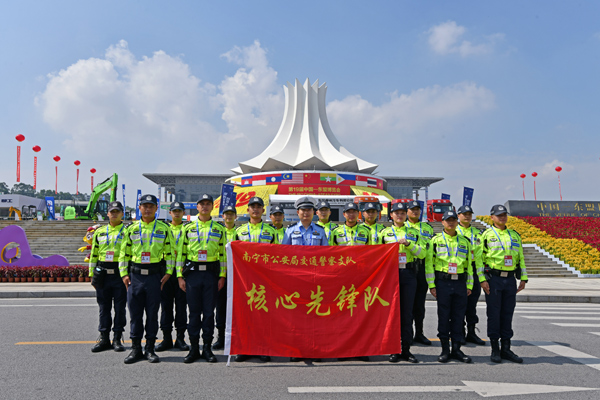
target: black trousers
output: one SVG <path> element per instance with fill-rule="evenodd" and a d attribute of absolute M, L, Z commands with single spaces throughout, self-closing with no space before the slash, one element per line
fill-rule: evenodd
<path fill-rule="evenodd" d="M 121 278 L 118 270 L 113 274 L 106 274 L 104 280 L 102 287 L 96 289 L 96 297 L 99 308 L 99 325 L 98 330 L 101 332 L 109 332 L 112 326 L 113 332 L 123 332 L 126 324 L 126 316 L 127 290 Z M 114 301 L 114 322 L 111 314 L 113 306 Z"/>
<path fill-rule="evenodd" d="M 176 330 L 185 330 L 187 325 L 187 306 L 186 293 L 180 289 L 178 279 L 174 273 L 169 280 L 165 284 L 161 292 L 161 306 L 160 329 L 164 331 L 172 331 L 173 325 L 174 321 Z M 174 313 L 174 307 L 175 309 L 175 316 Z"/>
<path fill-rule="evenodd" d="M 224 330 L 226 326 L 226 319 L 227 297 L 227 280 L 226 278 L 224 287 L 218 291 L 216 309 L 216 326 L 217 330 Z"/>
<path fill-rule="evenodd" d="M 416 274 L 416 289 L 413 310 L 413 319 L 415 323 L 415 327 L 422 327 L 425 316 L 425 305 L 426 297 L 428 290 L 428 285 L 425 276 L 425 268 L 423 260 L 418 260 L 419 266 L 418 272 Z"/>
<path fill-rule="evenodd" d="M 466 321 L 467 325 L 475 325 L 479 323 L 479 319 L 477 315 L 477 306 L 481 293 L 481 288 L 478 277 L 476 272 L 474 272 L 473 277 L 474 281 L 473 286 L 471 293 L 467 300 L 466 317 Z"/>
<path fill-rule="evenodd" d="M 402 347 L 410 347 L 413 341 L 413 328 L 412 324 L 413 318 L 413 309 L 415 298 L 415 293 L 417 285 L 417 279 L 414 270 L 410 269 L 399 269 L 400 299 L 401 321 L 401 341 Z"/>
<path fill-rule="evenodd" d="M 146 339 L 156 339 L 158 330 L 158 313 L 160 305 L 161 279 L 161 274 L 143 275 L 131 272 L 130 276 L 131 284 L 127 292 L 127 301 L 131 320 L 130 335 L 131 339 L 142 339 L 144 332 L 144 328 L 146 333 Z M 146 322 L 144 326 L 144 312 L 146 317 Z"/>
<path fill-rule="evenodd" d="M 192 339 L 200 338 L 200 330 L 202 330 L 202 338 L 205 343 L 212 342 L 214 335 L 214 328 L 215 322 L 214 318 L 218 287 L 218 272 L 208 271 L 190 271 L 186 278 L 186 293 L 189 310 L 188 335 Z M 217 267 L 219 263 L 216 261 Z"/>
<path fill-rule="evenodd" d="M 492 275 L 488 281 L 490 289 L 490 294 L 486 296 L 488 325 L 487 323 L 487 334 L 490 339 L 511 339 L 513 335 L 512 322 L 514 311 L 516 304 L 516 296 L 517 286 L 515 277 L 508 277 L 504 278 L 499 276 Z"/>
<path fill-rule="evenodd" d="M 441 339 L 447 339 L 451 338 L 453 342 L 460 343 L 464 337 L 463 324 L 468 299 L 466 282 L 461 280 L 452 280 L 436 279 L 435 283 L 436 287 L 437 301 L 438 327 L 438 337 Z"/>

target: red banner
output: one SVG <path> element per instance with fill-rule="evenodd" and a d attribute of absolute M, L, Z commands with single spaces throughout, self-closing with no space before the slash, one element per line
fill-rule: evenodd
<path fill-rule="evenodd" d="M 19 146 L 17 146 L 17 164 L 16 177 L 16 181 L 17 183 L 20 182 L 20 161 L 21 147 Z"/>
<path fill-rule="evenodd" d="M 91 191 L 92 193 L 94 189 L 93 178 L 93 174 L 91 177 Z"/>
<path fill-rule="evenodd" d="M 34 156 L 34 180 L 33 189 L 36 190 L 37 184 L 37 156 Z"/>
<path fill-rule="evenodd" d="M 55 194 L 59 193 L 57 191 L 57 186 L 58 172 L 58 168 L 59 167 L 55 166 L 55 172 L 56 176 L 55 183 Z"/>
<path fill-rule="evenodd" d="M 78 189 L 79 172 L 79 168 L 77 168 L 76 177 L 76 192 L 77 196 L 79 194 Z"/>
<path fill-rule="evenodd" d="M 346 186 L 324 185 L 321 186 L 317 185 L 282 185 L 278 187 L 278 194 L 303 195 L 349 195 L 351 192 L 350 186 Z"/>
<path fill-rule="evenodd" d="M 228 313 L 226 343 L 226 354 L 243 354 L 309 358 L 336 358 L 401 353 L 398 263 L 398 245 L 342 247 L 317 247 L 262 244 L 234 241 L 228 251 Z"/>

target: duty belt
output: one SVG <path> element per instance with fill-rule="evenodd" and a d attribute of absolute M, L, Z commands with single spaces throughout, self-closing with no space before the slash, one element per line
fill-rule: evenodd
<path fill-rule="evenodd" d="M 203 271 L 216 272 L 220 272 L 220 262 L 216 261 L 196 262 L 196 261 L 187 260 L 186 265 L 188 271 Z"/>
<path fill-rule="evenodd" d="M 435 271 L 435 275 L 436 279 L 447 280 L 455 280 L 466 281 L 467 274 L 465 273 L 455 274 L 451 274 L 440 271 Z"/>
<path fill-rule="evenodd" d="M 106 271 L 107 274 L 111 274 L 111 275 L 119 273 L 118 272 L 118 262 L 98 262 L 97 265 L 101 268 Z"/>
<path fill-rule="evenodd" d="M 152 275 L 160 273 L 162 268 L 162 263 L 141 264 L 135 263 L 131 263 L 131 272 L 142 275 Z"/>
<path fill-rule="evenodd" d="M 489 271 L 492 275 L 499 276 L 504 278 L 509 277 L 513 277 L 515 274 L 514 270 L 512 271 L 506 271 L 495 269 L 490 269 L 490 271 Z"/>
<path fill-rule="evenodd" d="M 399 269 L 407 269 L 416 270 L 418 265 L 416 261 L 414 261 L 404 264 L 399 264 Z"/>

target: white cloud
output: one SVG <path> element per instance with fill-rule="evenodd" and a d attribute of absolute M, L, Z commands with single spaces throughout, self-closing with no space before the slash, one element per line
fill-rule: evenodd
<path fill-rule="evenodd" d="M 496 43 L 504 39 L 504 34 L 498 33 L 483 38 L 482 43 L 474 44 L 471 41 L 465 40 L 460 41 L 467 31 L 465 27 L 457 25 L 455 21 L 447 21 L 431 28 L 426 32 L 429 36 L 428 42 L 432 50 L 437 53 L 444 55 L 453 53 L 457 53 L 464 57 L 472 55 L 486 54 L 492 52 Z"/>

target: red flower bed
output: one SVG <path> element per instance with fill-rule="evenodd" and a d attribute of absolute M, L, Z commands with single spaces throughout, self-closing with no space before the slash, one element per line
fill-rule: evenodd
<path fill-rule="evenodd" d="M 518 217 L 521 219 L 544 231 L 555 238 L 577 239 L 595 248 L 600 250 L 600 218 L 584 217 Z"/>

